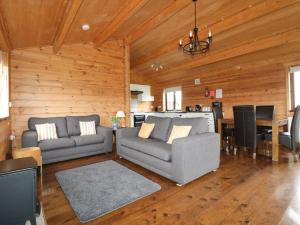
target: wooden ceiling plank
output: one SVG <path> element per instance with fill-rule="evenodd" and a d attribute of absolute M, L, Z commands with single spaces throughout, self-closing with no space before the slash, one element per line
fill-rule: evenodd
<path fill-rule="evenodd" d="M 96 40 L 95 38 L 94 43 L 95 47 L 100 47 L 105 41 L 109 39 L 114 32 L 129 18 L 133 15 L 146 4 L 149 0 L 131 0 L 125 5 L 124 5 L 111 22 L 100 32 L 96 35 Z"/>
<path fill-rule="evenodd" d="M 84 0 L 72 0 L 71 2 L 70 0 L 70 4 L 67 8 L 67 11 L 63 19 L 63 21 L 58 30 L 55 37 L 53 45 L 53 49 L 54 53 L 57 53 L 59 51 L 65 40 L 70 31 L 70 29 L 80 8 Z"/>
<path fill-rule="evenodd" d="M 269 49 L 265 51 L 257 52 L 240 57 L 214 63 L 204 66 L 196 67 L 189 70 L 185 71 L 170 73 L 166 76 L 158 76 L 155 74 L 148 76 L 148 81 L 153 83 L 158 82 L 168 82 L 172 80 L 177 80 L 182 78 L 189 74 L 190 79 L 196 79 L 201 73 L 201 77 L 224 72 L 225 73 L 233 73 L 233 71 L 240 71 L 242 70 L 271 65 L 272 64 L 278 64 L 282 65 L 283 62 L 289 62 L 295 60 L 300 60 L 300 42 L 296 42 L 286 46 L 286 45 L 279 48 L 277 47 Z M 141 79 L 145 79 L 143 75 Z"/>
<path fill-rule="evenodd" d="M 3 17 L 2 13 L 0 13 L 0 50 L 5 51 L 9 51 L 11 48 L 12 47 L 9 39 L 8 32 L 7 28 L 6 27 L 5 19 Z"/>
<path fill-rule="evenodd" d="M 143 36 L 149 31 L 153 29 L 158 26 L 177 13 L 186 7 L 191 4 L 191 2 L 186 0 L 174 0 L 169 6 L 164 9 L 158 14 L 152 17 L 148 20 L 146 21 L 140 26 L 135 29 L 128 35 L 127 40 L 131 43 L 135 41 Z"/>
<path fill-rule="evenodd" d="M 157 73 L 155 74 L 159 76 L 177 71 L 185 70 L 213 63 L 232 58 L 259 51 L 289 43 L 295 42 L 300 40 L 300 27 L 292 29 L 265 37 L 260 39 L 248 42 L 229 49 L 227 49 L 200 57 L 194 59 L 194 60 L 187 63 L 184 63 L 166 70 Z M 148 74 L 151 75 L 152 73 Z"/>
<path fill-rule="evenodd" d="M 232 16 L 229 17 L 210 25 L 207 28 L 203 28 L 200 33 L 200 38 L 205 38 L 206 34 L 210 28 L 213 32 L 213 34 L 220 33 L 237 26 L 255 19 L 266 15 L 273 12 L 284 8 L 299 2 L 298 0 L 286 1 L 285 0 L 276 2 L 276 4 L 272 1 L 268 0 L 249 7 Z M 147 63 L 152 60 L 171 53 L 177 51 L 176 46 L 178 45 L 178 41 L 180 37 L 177 37 L 170 41 L 171 42 L 166 43 L 159 48 L 158 49 L 154 49 L 151 53 L 144 57 L 139 58 L 132 62 L 133 68 L 139 67 Z M 189 41 L 187 37 L 183 40 L 186 42 Z"/>

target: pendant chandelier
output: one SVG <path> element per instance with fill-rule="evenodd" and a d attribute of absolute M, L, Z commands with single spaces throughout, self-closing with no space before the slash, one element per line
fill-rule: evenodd
<path fill-rule="evenodd" d="M 199 30 L 196 23 L 197 19 L 196 12 L 196 8 L 197 0 L 191 0 L 194 2 L 195 14 L 195 26 L 192 32 L 192 29 L 189 34 L 189 43 L 185 44 L 184 45 L 182 39 L 180 39 L 179 43 L 179 47 L 180 51 L 182 49 L 183 52 L 189 55 L 192 55 L 204 53 L 208 51 L 212 42 L 212 36 L 211 31 L 208 32 L 208 36 L 206 40 L 199 40 L 198 36 L 198 32 Z"/>

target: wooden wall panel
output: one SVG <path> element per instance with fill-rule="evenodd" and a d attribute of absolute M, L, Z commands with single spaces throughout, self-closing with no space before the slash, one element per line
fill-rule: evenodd
<path fill-rule="evenodd" d="M 232 106 L 235 105 L 251 104 L 256 105 L 263 105 L 268 104 L 275 105 L 276 109 L 276 114 L 278 118 L 285 117 L 287 113 L 286 94 L 286 70 L 282 64 L 274 64 L 255 68 L 251 68 L 244 70 L 234 69 L 228 70 L 222 73 L 213 72 L 209 74 L 202 74 L 200 73 L 193 76 L 186 76 L 179 79 L 171 80 L 164 82 L 152 82 L 152 88 L 155 99 L 154 106 L 162 105 L 162 94 L 165 87 L 182 86 L 183 96 L 182 106 L 184 111 L 187 105 L 195 106 L 195 104 L 201 104 L 204 106 L 211 106 L 212 101 L 222 101 L 225 115 L 228 118 L 233 117 Z M 223 99 L 212 99 L 204 96 L 205 88 L 213 89 L 222 88 L 223 90 Z M 201 85 L 197 86 L 194 85 L 194 78 L 201 78 Z"/>
<path fill-rule="evenodd" d="M 17 146 L 20 146 L 20 137 L 23 131 L 27 129 L 27 122 L 29 118 L 33 116 L 42 117 L 74 115 L 100 114 L 101 125 L 111 126 L 111 117 L 119 110 L 124 110 L 124 73 L 125 69 L 124 64 L 124 45 L 122 41 L 107 42 L 101 48 L 96 49 L 90 44 L 85 45 L 81 44 L 63 46 L 57 55 L 53 54 L 52 47 L 32 48 L 11 51 L 11 87 L 12 111 L 12 130 L 17 134 Z"/>

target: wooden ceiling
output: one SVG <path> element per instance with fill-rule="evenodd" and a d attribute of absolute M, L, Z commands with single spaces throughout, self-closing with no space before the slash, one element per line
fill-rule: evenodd
<path fill-rule="evenodd" d="M 63 44 L 93 42 L 95 47 L 99 47 L 104 41 L 116 39 L 125 39 L 131 46 L 131 67 L 133 76 L 142 76 L 148 79 L 163 79 L 163 75 L 192 69 L 241 56 L 284 46 L 291 49 L 284 49 L 287 53 L 300 43 L 300 0 L 199 0 L 197 6 L 198 16 L 197 20 L 201 30 L 200 35 L 204 39 L 210 29 L 213 34 L 213 44 L 211 50 L 207 54 L 193 57 L 186 56 L 176 50 L 179 38 L 187 39 L 187 34 L 193 26 L 193 5 L 191 0 L 71 0 L 0 0 L 0 49 L 7 50 L 36 46 L 53 45 L 56 53 Z M 154 62 L 159 62 L 164 66 L 164 70 L 157 73 L 152 70 L 150 66 Z M 81 30 L 82 23 L 88 23 L 92 28 L 86 32 Z"/>
<path fill-rule="evenodd" d="M 124 39 L 133 31 L 137 32 L 143 23 L 150 20 L 153 16 L 157 15 L 167 7 L 174 6 L 176 7 L 180 1 L 168 0 L 104 0 L 0 0 L 0 13 L 1 11 L 0 24 L 1 31 L 0 40 L 0 46 L 2 50 L 15 49 L 34 46 L 38 46 L 53 45 L 58 50 L 62 44 L 94 42 L 95 46 L 99 46 L 105 41 L 109 39 Z M 88 23 L 92 29 L 86 32 L 81 29 L 81 24 Z M 144 35 L 140 33 L 136 35 Z M 151 23 L 150 27 L 154 26 Z"/>

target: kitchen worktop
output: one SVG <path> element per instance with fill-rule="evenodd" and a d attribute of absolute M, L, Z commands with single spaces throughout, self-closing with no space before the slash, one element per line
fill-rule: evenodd
<path fill-rule="evenodd" d="M 163 111 L 159 112 L 130 112 L 136 114 L 151 113 L 212 113 L 212 111 L 200 111 L 198 112 L 194 111 L 190 112 L 178 111 Z"/>
<path fill-rule="evenodd" d="M 139 115 L 144 115 L 145 117 L 145 119 L 149 116 L 151 115 L 161 117 L 169 117 L 173 118 L 176 117 L 183 118 L 187 118 L 202 117 L 207 119 L 208 120 L 209 132 L 215 132 L 214 117 L 212 112 L 211 111 L 199 112 L 179 112 L 181 111 L 174 112 L 170 112 L 167 111 L 163 112 L 137 112 L 131 113 L 131 127 L 135 126 L 134 125 L 134 116 Z"/>
<path fill-rule="evenodd" d="M 179 111 L 164 111 L 160 112 L 154 112 L 157 113 L 210 113 L 213 111 L 193 111 L 189 112 Z"/>

